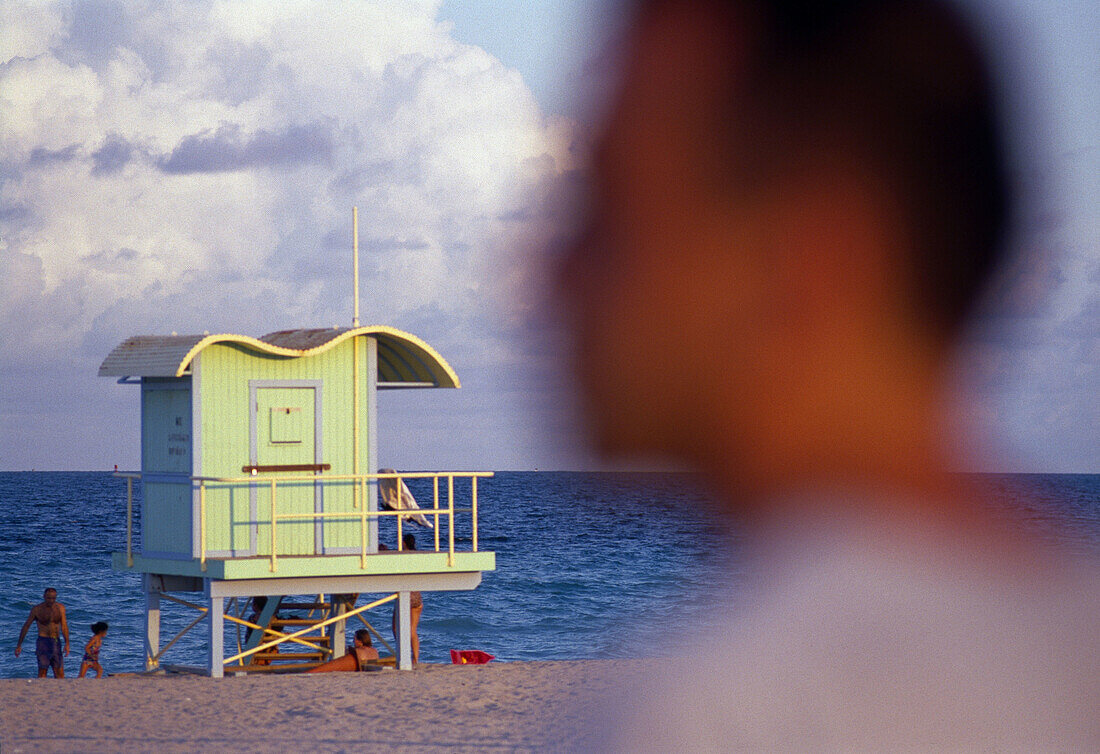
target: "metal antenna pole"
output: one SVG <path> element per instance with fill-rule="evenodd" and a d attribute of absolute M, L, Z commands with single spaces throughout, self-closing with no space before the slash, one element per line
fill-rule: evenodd
<path fill-rule="evenodd" d="M 359 259 L 358 236 L 358 211 L 357 206 L 353 208 L 353 299 L 354 303 L 353 318 L 353 327 L 359 327 Z"/>
<path fill-rule="evenodd" d="M 360 459 L 359 442 L 360 438 L 359 413 L 359 337 L 354 337 L 352 345 L 352 428 L 353 460 L 352 471 L 354 475 L 358 476 L 360 472 Z M 358 240 L 358 211 L 357 206 L 353 208 L 353 296 L 354 302 L 353 327 L 359 328 L 359 263 Z M 356 490 L 359 486 L 359 479 L 355 479 L 352 492 L 353 507 L 356 507 Z M 360 502 L 365 506 L 366 500 Z"/>

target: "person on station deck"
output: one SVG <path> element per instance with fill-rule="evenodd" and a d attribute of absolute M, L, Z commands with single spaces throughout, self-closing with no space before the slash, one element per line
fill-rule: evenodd
<path fill-rule="evenodd" d="M 57 591 L 53 587 L 45 588 L 42 602 L 32 608 L 28 617 L 21 629 L 14 652 L 16 657 L 20 656 L 23 642 L 28 632 L 31 623 L 35 621 L 38 634 L 36 642 L 36 656 L 39 678 L 46 677 L 48 669 L 52 668 L 55 678 L 64 678 L 64 657 L 70 654 L 69 635 L 65 606 L 56 601 Z M 61 636 L 65 640 L 62 647 Z"/>
<path fill-rule="evenodd" d="M 372 669 L 380 669 L 380 666 L 371 665 L 370 661 L 379 659 L 378 651 L 373 647 L 370 633 L 366 628 L 357 630 L 354 636 L 353 644 L 348 646 L 346 654 L 306 671 L 307 673 L 345 671 L 364 671 Z"/>
<path fill-rule="evenodd" d="M 750 577 L 722 609 L 725 615 L 671 678 L 655 678 L 607 703 L 592 723 L 597 748 L 609 750 L 1098 750 L 1100 744 L 1100 647 L 1094 627 L 1100 604 L 1096 569 L 1007 527 L 983 502 L 983 495 L 954 476 L 948 366 L 968 316 L 999 259 L 1010 205 L 987 65 L 958 15 L 943 3 L 919 0 L 639 0 L 622 40 L 621 77 L 594 153 L 591 197 L 581 238 L 562 264 L 559 294 L 575 335 L 577 371 L 595 439 L 607 455 L 664 454 L 701 470 L 750 543 Z"/>

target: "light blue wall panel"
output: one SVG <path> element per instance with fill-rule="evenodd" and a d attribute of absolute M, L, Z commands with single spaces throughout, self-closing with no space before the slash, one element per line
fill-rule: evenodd
<path fill-rule="evenodd" d="M 142 384 L 142 466 L 143 478 L 142 538 L 144 552 L 191 554 L 191 521 L 192 515 L 190 478 L 192 458 L 191 387 L 189 378 L 175 379 L 145 379 Z"/>

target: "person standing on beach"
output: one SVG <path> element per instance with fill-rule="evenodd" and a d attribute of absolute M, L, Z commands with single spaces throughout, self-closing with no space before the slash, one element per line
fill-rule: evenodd
<path fill-rule="evenodd" d="M 418 625 L 423 608 L 422 594 L 418 591 L 411 591 L 410 596 L 410 637 L 411 651 L 413 664 L 418 664 L 419 652 Z M 416 551 L 415 536 L 410 533 L 405 533 L 402 538 L 403 551 Z M 395 642 L 398 642 L 398 608 L 395 603 L 392 618 L 392 628 Z"/>
<path fill-rule="evenodd" d="M 15 651 L 15 657 L 20 656 L 23 642 L 33 621 L 37 624 L 36 656 L 38 667 L 38 678 L 46 677 L 48 669 L 52 668 L 55 678 L 64 678 L 64 663 L 60 638 L 64 638 L 63 656 L 68 656 L 70 652 L 68 628 L 65 607 L 57 601 L 57 590 L 51 587 L 43 592 L 43 602 L 33 607 L 20 632 Z"/>
<path fill-rule="evenodd" d="M 956 435 L 948 368 L 966 321 L 1001 254 L 1010 199 L 985 63 L 955 11 L 929 0 L 640 0 L 623 37 L 621 79 L 595 152 L 592 191 L 581 239 L 563 262 L 560 295 L 575 334 L 577 371 L 596 442 L 607 455 L 666 456 L 702 471 L 749 543 L 749 571 L 741 592 L 722 607 L 718 629 L 701 638 L 678 672 L 629 690 L 592 717 L 603 750 L 1099 750 L 1100 648 L 1094 627 L 1100 604 L 1097 569 L 1006 527 L 979 493 L 952 474 L 963 462 L 949 450 Z"/>

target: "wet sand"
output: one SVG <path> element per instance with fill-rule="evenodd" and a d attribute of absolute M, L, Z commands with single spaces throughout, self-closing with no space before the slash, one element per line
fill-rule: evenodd
<path fill-rule="evenodd" d="M 248 676 L 220 679 L 175 675 L 109 677 L 102 679 L 0 679 L 0 747 L 3 753 L 93 751 L 176 752 L 215 751 L 257 752 L 301 750 L 326 752 L 382 750 L 393 751 L 539 751 L 600 749 L 599 734 L 590 723 L 594 703 L 610 698 L 657 669 L 663 660 L 591 660 L 583 661 L 494 663 L 481 666 L 424 665 L 407 672 L 347 673 Z"/>

